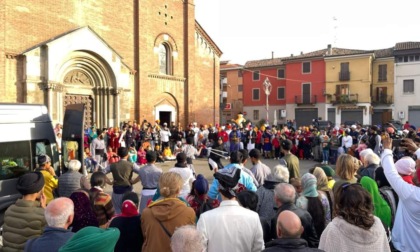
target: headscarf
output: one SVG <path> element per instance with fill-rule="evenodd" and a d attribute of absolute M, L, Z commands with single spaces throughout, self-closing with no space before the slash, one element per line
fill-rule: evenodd
<path fill-rule="evenodd" d="M 89 226 L 82 229 L 78 232 L 71 238 L 67 242 L 64 246 L 59 249 L 59 252 L 89 252 L 93 251 L 110 252 L 114 251 L 115 246 L 120 236 L 120 232 L 118 228 L 111 228 L 105 229 L 94 227 Z"/>
<path fill-rule="evenodd" d="M 71 194 L 70 197 L 74 204 L 74 218 L 72 224 L 72 232 L 76 232 L 83 228 L 87 226 L 93 226 L 98 227 L 99 225 L 96 215 L 93 211 L 89 197 L 87 192 L 81 191 L 76 191 Z"/>
<path fill-rule="evenodd" d="M 136 205 L 133 201 L 129 200 L 125 200 L 122 205 L 121 211 L 121 215 L 118 216 L 125 217 L 129 217 L 138 216 L 139 214 L 139 213 L 138 209 Z"/>
<path fill-rule="evenodd" d="M 306 197 L 318 197 L 317 186 L 317 181 L 316 177 L 313 174 L 307 173 L 303 175 L 301 179 L 303 190 L 303 195 Z"/>
<path fill-rule="evenodd" d="M 321 191 L 328 191 L 330 190 L 328 186 L 328 179 L 323 169 L 319 167 L 316 167 L 313 172 L 313 175 L 316 177 L 317 181 L 317 189 Z"/>
<path fill-rule="evenodd" d="M 391 223 L 391 211 L 390 207 L 387 202 L 383 199 L 379 192 L 378 186 L 374 180 L 367 176 L 363 176 L 360 182 L 363 188 L 364 188 L 369 192 L 372 197 L 372 199 L 374 207 L 374 215 L 381 219 L 384 224 L 388 227 L 390 227 Z"/>

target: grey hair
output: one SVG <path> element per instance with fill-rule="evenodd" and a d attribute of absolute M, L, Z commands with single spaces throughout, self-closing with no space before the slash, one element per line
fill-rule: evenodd
<path fill-rule="evenodd" d="M 70 215 L 74 214 L 74 205 L 72 201 L 68 198 L 64 197 L 60 197 L 60 198 L 55 199 L 48 204 L 45 210 L 45 218 L 48 225 L 48 226 L 55 227 L 63 228 L 67 222 L 68 219 Z"/>
<path fill-rule="evenodd" d="M 369 153 L 365 156 L 364 161 L 367 162 L 369 164 L 374 164 L 379 165 L 380 163 L 380 159 L 378 155 L 374 153 Z"/>
<path fill-rule="evenodd" d="M 171 238 L 171 244 L 170 244 L 172 252 L 189 252 L 204 251 L 205 249 L 203 236 L 201 232 L 197 230 L 195 226 L 191 225 L 186 225 L 177 228 L 173 234 Z"/>
<path fill-rule="evenodd" d="M 289 172 L 288 168 L 280 164 L 275 166 L 271 169 L 271 174 L 274 180 L 278 182 L 289 183 Z"/>
<path fill-rule="evenodd" d="M 293 185 L 285 183 L 281 183 L 275 186 L 274 193 L 275 197 L 283 204 L 292 203 L 294 203 L 296 198 L 296 191 Z"/>
<path fill-rule="evenodd" d="M 361 158 L 365 158 L 367 154 L 372 153 L 373 153 L 373 150 L 369 148 L 362 150 L 359 154 L 359 155 Z"/>
<path fill-rule="evenodd" d="M 81 162 L 79 160 L 73 159 L 74 160 L 70 160 L 68 164 L 68 169 L 71 171 L 78 171 L 81 167 Z"/>

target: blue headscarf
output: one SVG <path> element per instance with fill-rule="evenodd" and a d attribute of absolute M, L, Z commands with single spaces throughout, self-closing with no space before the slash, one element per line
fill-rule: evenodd
<path fill-rule="evenodd" d="M 317 181 L 316 177 L 313 174 L 307 173 L 303 175 L 301 179 L 303 190 L 303 195 L 306 197 L 318 197 L 317 185 Z"/>

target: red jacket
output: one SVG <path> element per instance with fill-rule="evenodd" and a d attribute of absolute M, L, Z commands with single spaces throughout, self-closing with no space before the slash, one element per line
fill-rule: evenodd
<path fill-rule="evenodd" d="M 222 131 L 218 133 L 218 137 L 222 137 L 224 143 L 228 141 L 229 139 L 229 137 L 227 133 L 225 132 L 227 131 L 222 130 L 224 131 Z"/>

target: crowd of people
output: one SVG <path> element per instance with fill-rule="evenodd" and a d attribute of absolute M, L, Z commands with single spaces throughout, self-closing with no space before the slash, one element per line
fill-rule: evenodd
<path fill-rule="evenodd" d="M 238 127 L 235 123 L 219 127 L 191 124 L 186 132 L 173 125 L 151 125 L 145 121 L 142 126 L 129 122 L 120 131 L 114 128 L 106 130 L 87 131 L 85 162 L 91 161 L 92 175 L 82 172 L 80 160 L 71 159 L 67 165 L 68 171 L 58 177 L 51 165 L 49 156 L 39 155 L 36 171 L 20 176 L 16 188 L 23 196 L 5 212 L 3 232 L 3 251 L 350 251 L 359 249 L 363 251 L 416 251 L 420 244 L 416 236 L 420 232 L 418 214 L 420 207 L 420 171 L 417 160 L 420 150 L 415 126 L 400 132 L 391 123 L 380 129 L 374 126 L 365 129 L 360 125 L 355 125 L 318 129 L 316 124 L 295 129 L 289 126 Z M 209 166 L 215 176 L 211 183 L 201 174 L 196 174 L 192 164 L 194 158 L 201 155 L 208 156 Z M 165 173 L 159 166 L 160 148 L 168 149 L 175 160 L 174 166 Z M 298 159 L 312 159 L 318 162 L 309 172 L 301 175 Z M 270 167 L 263 162 L 268 158 L 278 159 L 278 165 Z M 141 192 L 133 192 L 133 185 L 139 182 L 143 185 Z M 230 163 L 224 166 L 219 159 L 227 157 Z M 104 189 L 108 185 L 113 187 L 110 195 Z M 334 170 L 329 164 L 335 164 Z"/>

